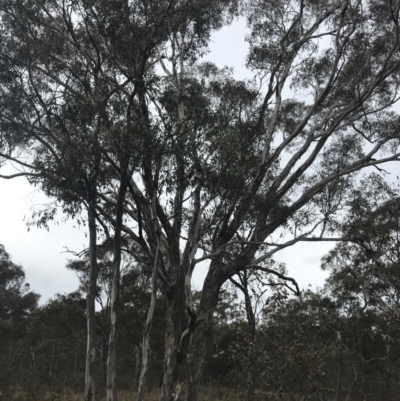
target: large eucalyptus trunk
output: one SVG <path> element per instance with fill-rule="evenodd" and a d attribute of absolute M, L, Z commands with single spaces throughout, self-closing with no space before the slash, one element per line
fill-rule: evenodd
<path fill-rule="evenodd" d="M 86 355 L 85 378 L 85 401 L 95 401 L 95 382 L 94 378 L 95 374 L 96 333 L 95 316 L 95 306 L 96 288 L 98 272 L 96 253 L 96 247 L 97 235 L 95 215 L 96 201 L 96 196 L 92 196 L 94 198 L 90 201 L 88 211 L 89 233 L 89 263 L 90 267 L 89 274 L 89 282 L 87 292 L 86 308 L 87 330 L 87 344 Z"/>
<path fill-rule="evenodd" d="M 181 312 L 186 306 L 178 297 L 179 303 L 175 297 L 174 302 L 167 302 L 167 328 L 165 358 L 165 369 L 163 383 L 161 391 L 160 401 L 196 401 L 199 393 L 201 379 L 205 362 L 206 341 L 212 324 L 211 320 L 218 301 L 218 291 L 214 287 L 219 287 L 214 276 L 211 273 L 206 279 L 198 313 L 197 321 L 190 329 L 189 339 L 186 346 L 183 346 L 181 339 L 183 331 L 188 327 L 182 327 Z M 181 290 L 178 294 L 182 294 Z"/>
<path fill-rule="evenodd" d="M 196 328 L 191 337 L 187 353 L 183 362 L 179 367 L 179 375 L 174 387 L 174 391 L 171 398 L 167 401 L 197 401 L 198 395 L 200 388 L 200 384 L 205 362 L 206 344 L 211 322 L 203 322 Z"/>
<path fill-rule="evenodd" d="M 111 303 L 110 307 L 111 311 L 111 323 L 109 339 L 107 366 L 107 401 L 117 401 L 117 389 L 116 385 L 117 373 L 117 345 L 119 305 L 120 270 L 121 262 L 121 250 L 122 246 L 121 239 L 122 223 L 124 200 L 127 186 L 126 175 L 126 169 L 121 176 L 121 183 L 118 196 L 115 227 L 113 253 L 114 251 L 113 270 L 111 289 Z"/>
<path fill-rule="evenodd" d="M 166 301 L 166 320 L 165 343 L 164 366 L 164 372 L 162 381 L 160 401 L 168 401 L 173 399 L 172 396 L 174 392 L 175 385 L 179 375 L 179 356 L 180 340 L 182 332 L 182 326 L 184 323 L 184 313 L 182 313 L 182 307 L 181 302 L 175 295 L 177 294 L 167 294 Z"/>

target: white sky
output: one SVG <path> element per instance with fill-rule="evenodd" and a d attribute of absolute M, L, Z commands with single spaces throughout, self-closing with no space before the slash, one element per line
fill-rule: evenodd
<path fill-rule="evenodd" d="M 74 228 L 74 222 L 61 223 L 57 225 L 50 225 L 50 232 L 43 229 L 32 228 L 27 233 L 27 227 L 23 220 L 25 216 L 29 217 L 32 207 L 48 202 L 44 195 L 30 186 L 23 177 L 10 180 L 0 179 L 0 243 L 4 245 L 14 262 L 22 265 L 32 289 L 42 295 L 41 304 L 57 293 L 67 293 L 76 290 L 78 286 L 78 281 L 74 274 L 65 268 L 67 260 L 74 257 L 70 254 L 63 253 L 66 248 L 79 252 L 87 246 L 88 240 L 85 235 L 85 228 Z M 320 270 L 320 259 L 333 247 L 333 243 L 300 243 L 295 246 L 277 253 L 275 259 L 285 262 L 289 270 L 289 274 L 298 281 L 300 287 L 304 288 L 311 284 L 313 288 L 322 286 L 327 273 Z M 249 78 L 249 71 L 244 67 L 247 50 L 247 45 L 244 39 L 244 34 L 246 29 L 244 20 L 240 20 L 224 28 L 213 35 L 213 41 L 210 46 L 210 54 L 204 58 L 222 67 L 226 65 L 234 67 L 235 77 L 239 79 Z M 196 270 L 194 276 L 194 285 L 198 288 L 206 273 L 206 267 L 199 266 Z M 0 170 L 4 174 L 12 172 L 11 168 L 5 167 Z"/>

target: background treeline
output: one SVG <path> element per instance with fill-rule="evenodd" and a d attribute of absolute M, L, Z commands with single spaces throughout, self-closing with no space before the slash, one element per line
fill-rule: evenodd
<path fill-rule="evenodd" d="M 234 278 L 221 289 L 218 306 L 208 338 L 203 386 L 219 398 L 251 400 L 397 400 L 400 389 L 400 286 L 398 226 L 398 202 L 393 200 L 346 229 L 362 239 L 359 243 L 340 243 L 323 259 L 321 267 L 331 272 L 324 288 L 299 292 L 295 281 L 286 276 L 285 267 L 270 260 L 271 274 L 266 267 L 264 272 L 249 269 Z M 43 399 L 44 393 L 54 401 L 67 389 L 79 392 L 84 381 L 86 340 L 85 300 L 89 263 L 86 257 L 70 261 L 67 266 L 78 275 L 81 284 L 75 293 L 57 295 L 43 306 L 38 306 L 39 295 L 29 290 L 22 267 L 12 262 L 4 247 L 0 245 L 0 372 L 0 400 L 10 400 L 16 392 L 25 392 L 29 399 Z M 118 370 L 118 385 L 133 393 L 138 385 L 141 360 L 141 340 L 151 296 L 151 267 L 134 261 L 125 253 L 120 283 L 121 298 Z M 106 386 L 106 363 L 109 328 L 112 244 L 104 243 L 99 254 L 100 274 L 97 291 L 96 334 L 97 354 L 96 359 L 99 390 Z M 148 387 L 154 390 L 160 386 L 162 379 L 165 327 L 165 304 L 160 293 L 155 312 L 151 349 Z M 196 291 L 193 302 L 199 302 L 200 294 Z"/>

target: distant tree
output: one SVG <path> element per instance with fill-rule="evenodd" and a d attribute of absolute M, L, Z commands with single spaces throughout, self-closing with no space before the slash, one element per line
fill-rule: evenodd
<path fill-rule="evenodd" d="M 28 330 L 24 339 L 25 354 L 24 359 L 24 372 L 18 381 L 22 388 L 28 390 L 32 396 L 39 400 L 44 396 L 43 390 L 47 390 L 52 400 L 58 398 L 63 390 L 67 388 L 75 390 L 80 387 L 85 374 L 86 325 L 85 310 L 85 300 L 79 292 L 63 295 L 57 295 L 39 308 L 30 316 Z"/>
<path fill-rule="evenodd" d="M 398 371 L 397 362 L 399 355 L 399 350 L 397 346 L 400 321 L 400 277 L 399 273 L 400 259 L 400 244 L 399 240 L 400 226 L 399 212 L 400 208 L 399 198 L 394 194 L 393 198 L 377 205 L 362 202 L 360 198 L 356 196 L 353 214 L 343 228 L 344 232 L 358 239 L 356 243 L 338 244 L 323 260 L 322 267 L 330 271 L 330 275 L 327 283 L 332 298 L 336 299 L 348 312 L 358 324 L 353 327 L 353 337 L 358 330 L 361 339 L 357 351 L 362 363 L 358 369 L 363 370 L 366 389 L 372 394 L 378 389 L 385 399 L 391 399 L 397 391 L 394 387 L 400 377 L 394 373 Z M 381 378 L 375 383 L 369 375 L 378 371 Z"/>
<path fill-rule="evenodd" d="M 22 356 L 24 353 L 22 342 L 26 334 L 29 321 L 28 320 L 37 306 L 39 295 L 29 290 L 29 284 L 25 282 L 25 274 L 22 267 L 12 262 L 9 255 L 5 250 L 4 246 L 0 244 L 0 369 L 1 373 L 0 378 L 0 399 L 4 399 L 8 386 L 16 383 L 23 368 L 23 363 Z"/>
<path fill-rule="evenodd" d="M 400 238 L 400 201 L 397 196 L 373 208 L 368 205 L 358 205 L 353 216 L 343 228 L 344 232 L 357 239 L 356 243 L 338 244 L 323 260 L 322 267 L 329 270 L 331 274 L 328 281 L 331 287 L 334 296 L 351 300 L 357 310 L 375 309 L 384 314 L 389 318 L 400 323 Z"/>
<path fill-rule="evenodd" d="M 242 339 L 245 345 L 245 352 L 247 355 L 242 355 L 242 363 L 246 373 L 247 378 L 246 383 L 246 401 L 252 401 L 255 399 L 256 377 L 258 356 L 260 351 L 257 335 L 257 331 L 259 327 L 260 321 L 259 317 L 262 313 L 264 307 L 264 303 L 269 301 L 266 295 L 270 295 L 278 290 L 281 294 L 286 296 L 286 289 L 298 296 L 301 295 L 296 281 L 292 278 L 287 276 L 285 266 L 282 264 L 278 265 L 275 261 L 269 260 L 268 266 L 266 263 L 254 270 L 249 269 L 239 273 L 230 279 L 233 284 L 241 293 L 244 298 L 244 312 L 246 319 L 247 330 L 241 330 Z"/>

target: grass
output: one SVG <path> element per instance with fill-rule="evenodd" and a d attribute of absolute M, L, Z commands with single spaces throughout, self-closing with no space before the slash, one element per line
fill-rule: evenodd
<path fill-rule="evenodd" d="M 10 389 L 3 397 L 4 401 L 83 401 L 83 393 L 67 389 L 57 392 L 55 398 L 50 392 L 43 389 L 35 394 L 19 389 Z M 199 395 L 198 401 L 209 401 L 213 400 L 228 401 L 237 401 L 241 400 L 239 394 L 235 394 L 236 392 L 231 389 L 221 388 L 212 388 L 208 387 L 202 389 Z M 120 390 L 118 393 L 118 401 L 132 401 L 136 400 L 136 392 L 125 390 Z M 158 389 L 154 389 L 146 394 L 146 401 L 158 401 L 160 393 Z M 103 391 L 97 393 L 96 401 L 106 401 L 106 393 Z"/>
<path fill-rule="evenodd" d="M 83 401 L 83 392 L 69 389 L 65 389 L 57 393 L 57 395 L 52 397 L 50 392 L 43 390 L 34 395 L 20 389 L 10 389 L 1 399 L 0 401 Z M 245 398 L 243 393 L 237 389 L 216 386 L 214 387 L 202 387 L 197 401 L 243 401 Z M 271 394 L 267 395 L 266 393 L 257 392 L 256 396 L 256 400 L 274 400 L 286 401 L 293 400 L 287 395 L 283 394 L 279 395 L 275 399 Z M 136 392 L 121 389 L 118 393 L 118 401 L 136 401 Z M 160 393 L 158 389 L 154 389 L 146 394 L 146 401 L 158 401 Z M 106 401 L 106 395 L 104 390 L 97 393 L 96 401 Z M 361 401 L 361 398 L 355 397 L 351 397 L 348 401 Z M 304 397 L 299 398 L 295 397 L 296 401 Z"/>

